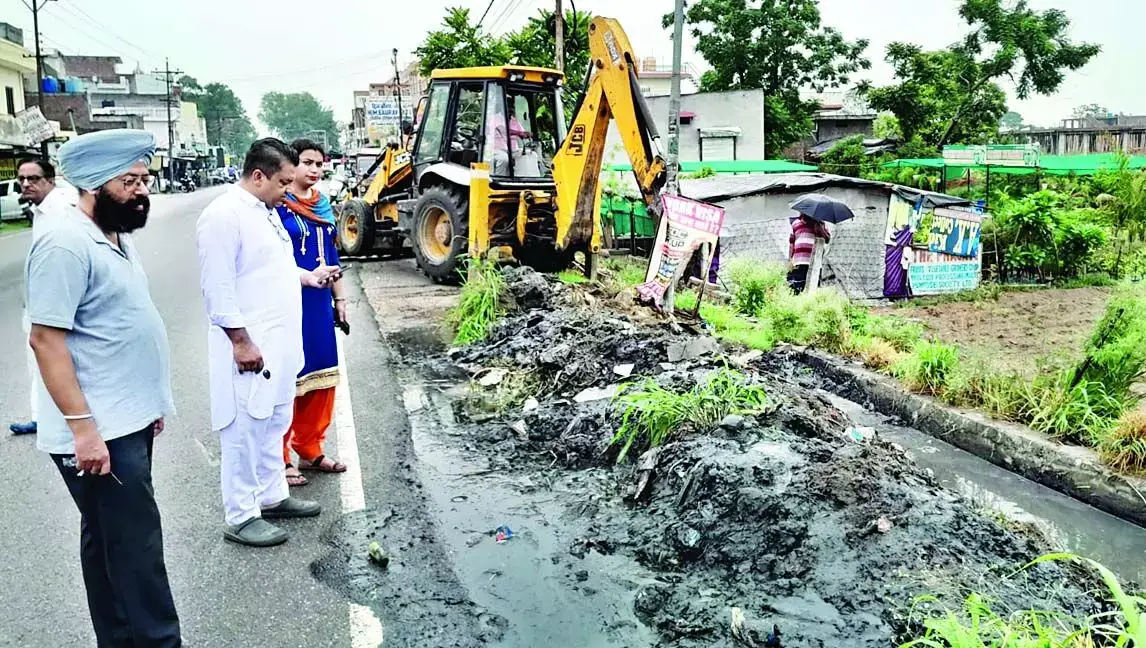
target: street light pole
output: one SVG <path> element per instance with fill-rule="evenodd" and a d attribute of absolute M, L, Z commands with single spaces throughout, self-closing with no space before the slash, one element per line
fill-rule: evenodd
<path fill-rule="evenodd" d="M 564 34 L 563 5 L 562 0 L 556 0 L 555 15 L 555 59 L 557 71 L 564 72 Z"/>

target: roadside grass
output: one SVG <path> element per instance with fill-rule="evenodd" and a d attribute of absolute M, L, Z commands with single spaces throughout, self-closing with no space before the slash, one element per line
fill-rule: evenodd
<path fill-rule="evenodd" d="M 1036 610 L 1023 610 L 1003 615 L 992 608 L 993 601 L 985 595 L 974 592 L 968 595 L 957 610 L 942 608 L 936 596 L 923 596 L 916 599 L 909 622 L 923 626 L 923 635 L 905 644 L 900 648 L 1091 648 L 1095 646 L 1146 646 L 1146 625 L 1143 614 L 1146 601 L 1140 596 L 1127 593 L 1113 572 L 1095 561 L 1070 554 L 1058 553 L 1043 556 L 1024 566 L 1020 571 L 1047 562 L 1069 562 L 1087 567 L 1098 574 L 1114 607 L 1111 611 L 1098 613 L 1082 618 Z"/>
<path fill-rule="evenodd" d="M 0 236 L 10 235 L 25 230 L 30 229 L 32 225 L 31 221 L 27 219 L 20 219 L 22 220 L 5 221 L 0 224 Z"/>
<path fill-rule="evenodd" d="M 927 340 L 923 324 L 900 316 L 873 314 L 830 289 L 795 296 L 784 281 L 782 267 L 763 264 L 732 263 L 727 270 L 733 296 L 728 303 L 703 302 L 699 312 L 716 337 L 730 343 L 766 351 L 781 343 L 810 346 L 859 361 L 869 368 L 898 378 L 908 390 L 928 394 L 954 406 L 978 409 L 998 419 L 1023 424 L 1063 442 L 1095 447 L 1111 466 L 1120 470 L 1146 470 L 1146 414 L 1140 419 L 1119 420 L 1142 399 L 1131 387 L 1146 373 L 1146 287 L 1122 283 L 1110 298 L 1106 313 L 1087 342 L 1084 359 L 1070 366 L 1046 364 L 1033 377 L 996 369 L 989 360 L 964 358 L 954 346 Z M 695 309 L 696 293 L 684 292 L 677 296 L 677 305 L 687 310 Z M 996 299 L 999 286 L 987 286 L 975 292 L 976 299 Z"/>
<path fill-rule="evenodd" d="M 1100 454 L 1105 462 L 1117 470 L 1130 473 L 1146 474 L 1146 411 L 1140 410 L 1127 411 L 1110 432 L 1100 443 Z"/>
<path fill-rule="evenodd" d="M 620 415 L 620 425 L 612 440 L 612 445 L 622 445 L 616 461 L 622 463 L 632 449 L 639 452 L 662 445 L 674 437 L 690 431 L 708 431 L 730 414 L 750 414 L 762 411 L 767 404 L 767 394 L 762 386 L 750 384 L 745 374 L 725 368 L 715 372 L 683 394 L 663 387 L 650 379 L 622 391 L 613 401 L 614 411 Z"/>
<path fill-rule="evenodd" d="M 602 274 L 602 285 L 614 292 L 620 292 L 643 283 L 646 275 L 648 260 L 629 256 L 620 256 L 606 259 L 602 265 L 606 272 Z"/>
<path fill-rule="evenodd" d="M 465 277 L 458 304 L 447 313 L 446 320 L 454 334 L 454 345 L 463 346 L 484 340 L 504 313 L 503 297 L 505 288 L 504 279 L 494 261 L 474 259 L 467 259 Z"/>
<path fill-rule="evenodd" d="M 583 273 L 573 270 L 563 270 L 558 273 L 557 277 L 560 282 L 567 285 L 580 285 L 589 283 L 589 279 Z"/>

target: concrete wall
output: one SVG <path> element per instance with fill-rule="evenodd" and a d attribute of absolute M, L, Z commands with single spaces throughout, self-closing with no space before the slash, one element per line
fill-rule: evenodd
<path fill-rule="evenodd" d="M 1120 149 L 1136 155 L 1146 150 L 1146 126 L 1127 126 L 1104 129 L 1053 129 L 1027 132 L 1018 134 L 1029 143 L 1037 143 L 1043 155 L 1068 155 L 1115 152 Z"/>
<path fill-rule="evenodd" d="M 700 161 L 699 129 L 731 126 L 740 128 L 742 132 L 737 141 L 737 159 L 763 159 L 765 146 L 764 135 L 764 100 L 763 89 L 714 93 L 699 93 L 681 96 L 681 110 L 694 113 L 695 117 L 690 124 L 682 124 L 680 138 L 680 157 L 682 161 Z M 667 133 L 669 109 L 669 96 L 646 98 L 654 120 L 655 125 L 662 138 L 662 146 L 667 154 Z M 606 163 L 624 163 L 628 160 L 623 148 L 622 141 L 615 127 L 611 125 L 606 147 Z M 706 159 L 713 159 L 711 152 L 714 148 L 706 142 Z"/>
<path fill-rule="evenodd" d="M 886 228 L 890 192 L 882 189 L 830 187 L 816 191 L 848 204 L 857 217 L 842 224 L 830 226 L 833 236 L 826 258 L 827 268 L 824 277 L 830 277 L 834 273 L 839 286 L 851 297 L 877 299 L 883 296 L 883 261 L 886 248 L 883 239 Z M 726 260 L 741 258 L 786 264 L 788 256 L 791 210 L 789 204 L 808 190 L 797 190 L 791 193 L 780 193 L 734 198 L 718 203 L 726 209 L 726 219 L 721 238 L 721 257 Z"/>
<path fill-rule="evenodd" d="M 0 67 L 0 113 L 9 114 L 14 114 L 21 111 L 25 108 L 25 100 L 23 84 L 23 75 L 19 72 L 15 70 Z M 9 113 L 5 94 L 7 89 L 10 89 L 13 96 L 13 111 Z"/>

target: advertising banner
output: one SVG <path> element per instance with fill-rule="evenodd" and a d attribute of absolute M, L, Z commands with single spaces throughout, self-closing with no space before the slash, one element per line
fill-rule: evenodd
<path fill-rule="evenodd" d="M 719 237 L 725 217 L 725 210 L 717 206 L 673 195 L 663 195 L 662 200 L 662 216 L 658 233 L 651 255 L 645 283 L 637 287 L 638 296 L 643 300 L 652 302 L 659 310 L 663 305 L 665 295 L 669 287 L 680 278 L 693 254 L 699 247 L 704 246 L 703 277 L 707 277 L 714 249 Z"/>

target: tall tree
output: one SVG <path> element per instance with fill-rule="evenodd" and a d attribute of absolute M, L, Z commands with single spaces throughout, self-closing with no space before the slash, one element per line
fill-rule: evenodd
<path fill-rule="evenodd" d="M 188 75 L 183 75 L 177 82 L 184 100 L 189 101 L 194 101 L 202 93 L 203 89 L 196 78 Z"/>
<path fill-rule="evenodd" d="M 1099 117 L 1105 117 L 1109 112 L 1106 107 L 1096 103 L 1091 103 L 1075 107 L 1072 112 L 1072 117 L 1076 118 Z"/>
<path fill-rule="evenodd" d="M 817 0 L 698 0 L 687 8 L 686 22 L 697 41 L 697 50 L 713 68 L 701 78 L 701 90 L 708 91 L 763 88 L 765 93 L 766 154 L 779 157 L 787 146 L 811 132 L 817 103 L 801 99 L 800 91 L 807 89 L 819 91 L 848 85 L 852 74 L 871 65 L 864 55 L 869 41 L 862 39 L 849 43 L 837 29 L 823 26 Z M 664 16 L 664 27 L 671 27 L 673 17 Z"/>
<path fill-rule="evenodd" d="M 471 23 L 469 10 L 461 7 L 448 8 L 441 29 L 429 33 L 424 41 L 415 51 L 420 60 L 420 72 L 426 76 L 436 69 L 499 65 L 505 65 L 512 59 L 513 53 L 505 39 L 490 34 L 477 25 Z"/>
<path fill-rule="evenodd" d="M 1022 115 L 1020 113 L 1013 111 L 1007 111 L 1002 117 L 999 122 L 1000 130 L 1013 131 L 1023 128 L 1024 122 Z"/>
<path fill-rule="evenodd" d="M 203 87 L 192 77 L 185 76 L 179 80 L 185 100 L 196 102 L 199 114 L 205 119 L 208 144 L 214 146 L 224 146 L 232 155 L 243 156 L 256 137 L 256 132 L 240 100 L 227 85 L 220 83 L 210 83 Z"/>
<path fill-rule="evenodd" d="M 506 42 L 512 53 L 512 62 L 523 65 L 553 68 L 555 64 L 556 41 L 555 28 L 555 12 L 542 9 L 519 30 L 507 35 Z M 591 16 L 587 13 L 581 12 L 565 11 L 565 35 L 564 39 L 565 71 L 570 79 L 582 80 L 587 70 L 590 56 L 588 39 Z"/>
<path fill-rule="evenodd" d="M 877 110 L 890 110 L 898 116 L 906 138 L 919 134 L 926 143 L 935 146 L 989 136 L 991 125 L 996 125 L 1005 112 L 1005 96 L 998 84 L 1005 78 L 1014 80 L 1016 95 L 1022 100 L 1033 94 L 1052 94 L 1059 88 L 1067 72 L 1081 68 L 1100 52 L 1100 46 L 1089 43 L 1074 43 L 1068 38 L 1069 20 L 1063 11 L 1056 9 L 1037 11 L 1030 8 L 1026 0 L 963 0 L 958 13 L 972 29 L 962 41 L 945 50 L 928 52 L 912 44 L 893 43 L 888 46 L 887 59 L 895 70 L 898 83 L 878 88 L 864 87 L 870 104 Z"/>
<path fill-rule="evenodd" d="M 321 141 L 325 132 L 328 144 L 332 147 L 337 147 L 339 140 L 339 130 L 332 110 L 324 106 L 309 92 L 293 93 L 269 92 L 262 97 L 259 118 L 267 127 L 279 137 L 287 141 L 301 137 L 305 137 Z"/>
<path fill-rule="evenodd" d="M 926 145 L 939 147 L 948 142 L 984 143 L 995 135 L 1000 119 L 1006 111 L 1006 95 L 996 82 L 982 82 L 982 70 L 970 59 L 956 52 L 947 50 L 928 52 L 913 44 L 893 43 L 888 47 L 887 60 L 892 66 L 899 83 L 879 88 L 871 88 L 861 85 L 871 106 L 876 110 L 892 112 L 897 117 L 905 139 L 909 141 L 918 138 Z"/>

